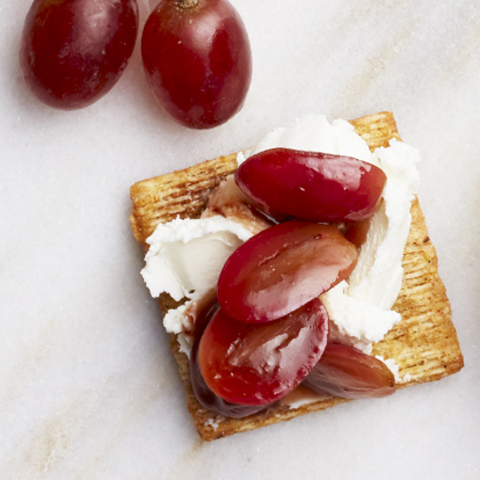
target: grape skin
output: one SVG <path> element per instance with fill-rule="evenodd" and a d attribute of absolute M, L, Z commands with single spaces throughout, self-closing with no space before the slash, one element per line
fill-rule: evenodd
<path fill-rule="evenodd" d="M 203 311 L 197 318 L 195 322 L 195 335 L 190 357 L 190 375 L 193 391 L 200 404 L 215 414 L 235 418 L 243 418 L 250 415 L 264 410 L 267 406 L 251 406 L 241 405 L 226 401 L 213 393 L 206 383 L 201 373 L 198 361 L 198 355 L 199 345 L 205 329 L 212 318 L 219 308 L 216 298 L 211 304 L 206 306 Z"/>
<path fill-rule="evenodd" d="M 252 64 L 250 45 L 245 27 L 239 15 L 227 0 L 199 0 L 194 7 L 182 7 L 177 0 L 162 0 L 153 11 L 147 20 L 142 36 L 142 56 L 144 68 L 149 86 L 161 107 L 180 123 L 187 127 L 201 129 L 216 127 L 225 122 L 238 112 L 243 105 L 251 82 Z"/>
<path fill-rule="evenodd" d="M 136 0 L 35 0 L 27 15 L 24 26 L 20 51 L 20 62 L 27 85 L 39 100 L 52 107 L 65 110 L 69 110 L 87 107 L 111 90 L 124 70 L 133 52 L 138 30 L 138 8 Z"/>
<path fill-rule="evenodd" d="M 218 297 L 220 305 L 228 315 L 239 321 L 250 323 L 260 323 L 275 320 L 290 313 L 324 292 L 349 276 L 357 262 L 358 254 L 356 247 L 345 239 L 335 226 L 315 224 L 296 220 L 292 220 L 271 227 L 256 235 L 240 246 L 228 259 L 220 274 L 218 285 Z"/>

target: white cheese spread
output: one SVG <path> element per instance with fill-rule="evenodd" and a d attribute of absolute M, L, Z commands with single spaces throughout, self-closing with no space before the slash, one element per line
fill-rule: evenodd
<path fill-rule="evenodd" d="M 270 148 L 281 147 L 351 156 L 371 163 L 383 169 L 387 175 L 387 182 L 383 194 L 383 205 L 374 216 L 365 242 L 360 252 L 358 264 L 348 280 L 341 283 L 321 297 L 328 311 L 332 324 L 332 336 L 340 341 L 356 346 L 366 352 L 371 352 L 372 342 L 380 341 L 400 318 L 399 314 L 390 310 L 400 291 L 403 273 L 401 261 L 411 222 L 410 206 L 418 184 L 416 165 L 419 155 L 417 150 L 401 142 L 392 141 L 390 147 L 378 149 L 372 154 L 365 141 L 355 133 L 353 126 L 344 120 L 336 120 L 331 123 L 322 115 L 310 115 L 293 123 L 290 127 L 278 129 L 269 134 L 245 155 L 237 154 L 239 164 L 248 156 Z M 148 240 L 150 247 L 142 274 L 153 296 L 158 296 L 163 290 L 177 300 L 186 297 L 191 302 L 215 286 L 223 264 L 234 249 L 253 234 L 234 220 L 217 216 L 195 220 L 176 220 L 165 225 L 160 225 Z M 163 319 L 167 330 L 176 333 L 183 332 L 182 322 L 188 303 L 172 311 Z"/>
<path fill-rule="evenodd" d="M 186 297 L 188 301 L 183 305 L 170 311 L 164 318 L 164 324 L 168 332 L 179 333 L 184 330 L 184 313 L 190 303 L 201 298 L 216 285 L 220 272 L 228 257 L 232 254 L 234 250 L 254 234 L 241 225 L 219 215 L 210 217 L 199 219 L 176 219 L 166 224 L 160 224 L 146 241 L 150 246 L 145 258 L 146 264 L 141 273 L 153 297 L 157 297 L 163 292 L 168 293 L 174 300 L 179 301 Z"/>
<path fill-rule="evenodd" d="M 331 123 L 322 115 L 309 115 L 296 121 L 288 127 L 279 128 L 265 136 L 248 154 L 249 156 L 268 149 L 279 147 L 310 151 L 314 151 L 333 154 L 339 154 L 349 156 L 375 164 L 375 159 L 366 143 L 354 130 L 353 126 L 344 120 L 338 119 Z M 239 154 L 239 163 L 244 155 Z"/>

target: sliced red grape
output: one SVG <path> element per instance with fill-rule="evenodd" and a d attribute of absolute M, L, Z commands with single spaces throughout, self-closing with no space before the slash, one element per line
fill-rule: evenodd
<path fill-rule="evenodd" d="M 292 220 L 271 227 L 259 233 L 240 246 L 228 259 L 220 275 L 218 283 L 218 297 L 220 305 L 230 317 L 240 321 L 252 323 L 272 321 L 284 316 L 321 294 L 349 276 L 356 264 L 358 256 L 356 247 L 346 240 L 336 227 Z"/>
<path fill-rule="evenodd" d="M 86 107 L 96 101 L 110 90 L 118 80 L 133 52 L 138 28 L 138 7 L 135 0 L 34 0 L 25 21 L 20 52 L 20 61 L 27 85 L 40 100 L 52 107 L 69 110 Z"/>
<path fill-rule="evenodd" d="M 381 169 L 371 164 L 351 157 L 314 152 L 309 152 L 284 148 L 274 148 L 254 155 L 242 163 L 235 174 L 235 180 L 242 191 L 256 201 L 274 211 L 310 221 L 335 223 L 357 221 L 371 216 L 375 211 L 386 182 L 386 175 Z"/>
<path fill-rule="evenodd" d="M 258 406 L 240 405 L 229 402 L 215 395 L 205 382 L 202 375 L 198 362 L 198 348 L 204 331 L 214 314 L 218 311 L 219 307 L 218 303 L 215 298 L 215 302 L 210 303 L 198 317 L 195 323 L 195 337 L 191 352 L 190 361 L 190 375 L 193 391 L 199 403 L 210 411 L 216 414 L 228 417 L 237 418 L 243 418 L 266 408 L 265 405 Z"/>
<path fill-rule="evenodd" d="M 302 307 L 277 321 L 266 324 L 255 325 L 237 321 L 227 316 L 222 309 L 218 310 L 205 330 L 199 345 L 198 360 L 202 375 L 209 388 L 218 396 L 230 402 L 246 405 L 266 405 L 274 402 L 288 393 L 300 384 L 320 358 L 326 345 L 328 334 L 328 315 L 322 303 L 317 298 Z"/>
<path fill-rule="evenodd" d="M 149 86 L 162 107 L 180 123 L 190 128 L 210 128 L 222 124 L 239 111 L 243 104 L 250 85 L 252 69 L 251 52 L 248 37 L 243 23 L 238 13 L 227 0 L 162 0 L 148 17 L 142 36 L 142 57 Z"/>
<path fill-rule="evenodd" d="M 326 348 L 320 360 L 303 382 L 305 386 L 319 393 L 325 393 L 349 399 L 371 398 L 388 396 L 395 392 L 395 380 L 393 374 L 384 362 L 372 356 L 368 355 L 353 347 L 337 343 L 329 343 Z"/>

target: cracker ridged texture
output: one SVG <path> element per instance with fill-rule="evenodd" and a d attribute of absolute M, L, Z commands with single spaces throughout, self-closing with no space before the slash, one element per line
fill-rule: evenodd
<path fill-rule="evenodd" d="M 403 258 L 404 276 L 401 291 L 393 309 L 401 314 L 402 320 L 387 335 L 384 340 L 374 345 L 372 354 L 388 359 L 394 359 L 399 367 L 399 375 L 403 379 L 397 388 L 438 380 L 459 371 L 463 366 L 463 358 L 451 318 L 452 314 L 444 285 L 438 274 L 436 251 L 429 237 L 424 217 L 416 198 L 411 207 L 412 222 Z M 132 212 L 130 219 L 135 238 L 147 249 L 146 240 L 159 223 L 164 223 L 176 218 L 196 218 L 201 214 L 209 194 L 226 175 L 234 172 L 237 166 L 235 153 L 208 161 L 186 169 L 138 182 L 131 187 Z M 204 408 L 197 401 L 191 388 L 187 356 L 180 351 L 176 336 L 172 334 L 170 347 L 177 362 L 186 393 L 188 409 L 202 439 L 207 441 L 291 419 L 297 416 L 326 409 L 350 400 L 333 397 L 324 397 L 312 403 L 297 408 L 275 405 L 264 412 L 240 419 L 218 417 Z M 382 112 L 350 121 L 357 133 L 363 137 L 372 151 L 377 147 L 386 146 L 392 138 L 400 139 L 393 115 L 389 112 Z M 160 310 L 164 313 L 177 305 L 168 295 L 162 294 L 159 299 Z"/>

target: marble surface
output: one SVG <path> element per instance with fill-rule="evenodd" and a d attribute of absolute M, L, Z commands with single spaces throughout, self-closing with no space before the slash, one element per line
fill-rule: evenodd
<path fill-rule="evenodd" d="M 475 0 L 371 0 L 233 1 L 248 27 L 254 55 L 254 77 L 244 109 L 225 125 L 209 131 L 192 131 L 176 125 L 157 108 L 145 84 L 138 46 L 126 72 L 111 93 L 88 109 L 71 112 L 56 111 L 39 103 L 24 86 L 17 60 L 18 43 L 30 0 L 0 2 L 0 162 L 1 170 L 0 301 L 0 479 L 61 479 L 296 479 L 480 479 L 479 271 L 480 201 L 480 4 Z M 201 443 L 186 411 L 183 393 L 154 301 L 150 299 L 139 274 L 144 258 L 132 235 L 128 220 L 130 208 L 129 187 L 133 182 L 250 146 L 265 133 L 309 112 L 325 113 L 329 118 L 352 118 L 382 110 L 393 110 L 403 139 L 422 151 L 420 200 L 440 259 L 440 273 L 447 287 L 466 364 L 460 373 L 436 383 L 407 389 L 383 400 L 355 402 L 318 414 L 206 444 Z M 142 25 L 149 5 L 141 0 Z"/>

